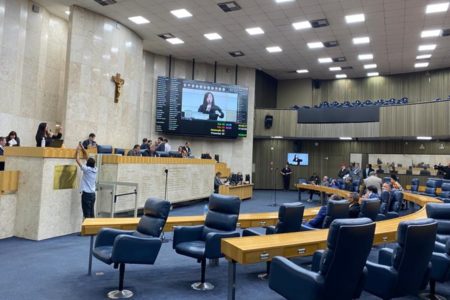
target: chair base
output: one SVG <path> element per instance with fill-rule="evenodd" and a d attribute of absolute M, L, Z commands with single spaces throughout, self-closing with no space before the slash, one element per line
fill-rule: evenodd
<path fill-rule="evenodd" d="M 214 289 L 214 285 L 210 283 L 206 282 L 196 282 L 191 285 L 191 287 L 195 290 L 203 291 L 212 290 Z"/>
<path fill-rule="evenodd" d="M 447 300 L 447 298 L 441 295 L 428 293 L 423 293 L 419 295 L 420 300 L 421 299 L 428 300 Z"/>
<path fill-rule="evenodd" d="M 257 275 L 258 279 L 263 280 L 268 280 L 269 276 L 269 274 L 267 273 L 262 273 Z"/>
<path fill-rule="evenodd" d="M 123 299 L 130 298 L 134 295 L 132 291 L 123 289 L 125 290 L 115 290 L 108 293 L 107 295 L 109 299 Z"/>

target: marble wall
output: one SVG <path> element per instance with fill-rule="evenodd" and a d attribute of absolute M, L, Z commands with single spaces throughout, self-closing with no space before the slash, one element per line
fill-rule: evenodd
<path fill-rule="evenodd" d="M 52 124 L 62 121 L 62 114 L 64 103 L 64 84 L 67 35 L 67 22 L 51 14 L 41 6 L 39 14 L 31 11 L 31 2 L 27 0 L 0 0 L 0 104 L 1 108 L 0 115 L 0 135 L 7 135 L 9 131 L 16 130 L 23 144 L 31 146 L 35 144 L 34 137 L 38 124 L 44 120 Z"/>
<path fill-rule="evenodd" d="M 17 198 L 17 194 L 10 194 L 8 195 L 1 195 L 0 198 L 0 239 L 7 238 L 15 235 L 16 210 Z"/>

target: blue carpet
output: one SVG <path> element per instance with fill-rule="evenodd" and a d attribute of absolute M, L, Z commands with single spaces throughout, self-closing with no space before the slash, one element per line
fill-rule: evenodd
<path fill-rule="evenodd" d="M 86 299 L 106 299 L 106 292 L 118 287 L 118 271 L 94 259 L 92 276 L 87 276 L 87 269 L 89 238 L 76 235 L 70 235 L 37 242 L 16 238 L 0 240 L 0 277 L 1 299 L 11 300 Z M 213 291 L 201 292 L 191 290 L 190 284 L 200 278 L 200 265 L 193 259 L 176 254 L 172 248 L 172 242 L 164 243 L 154 266 L 127 265 L 125 276 L 125 286 L 135 292 L 135 299 L 226 299 L 227 291 L 227 262 L 222 258 L 218 267 L 207 267 L 206 278 L 217 287 Z M 257 279 L 257 274 L 265 271 L 265 263 L 255 265 L 237 266 L 237 299 L 256 299 L 261 300 L 282 298 L 268 288 L 268 282 Z M 276 211 L 276 207 L 267 206 L 273 201 L 274 193 L 267 191 L 255 191 L 253 199 L 242 203 L 242 213 L 253 212 Z M 193 215 L 203 213 L 204 202 L 173 209 L 170 215 Z M 277 203 L 297 201 L 298 192 L 277 192 Z M 437 291 L 450 297 L 450 284 L 437 284 Z M 374 247 L 369 260 L 376 260 L 378 249 Z M 364 293 L 362 299 L 378 299 Z M 306 257 L 293 260 L 299 263 L 307 261 Z M 170 239 L 173 235 L 169 233 L 165 236 Z M 318 205 L 317 201 L 311 205 Z M 308 194 L 302 193 L 305 198 Z M 404 299 L 417 299 L 413 297 Z"/>

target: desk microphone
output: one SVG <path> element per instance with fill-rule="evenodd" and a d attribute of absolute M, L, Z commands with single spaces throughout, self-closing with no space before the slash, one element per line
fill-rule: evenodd
<path fill-rule="evenodd" d="M 166 167 L 164 171 L 167 175 L 169 170 L 167 168 Z"/>

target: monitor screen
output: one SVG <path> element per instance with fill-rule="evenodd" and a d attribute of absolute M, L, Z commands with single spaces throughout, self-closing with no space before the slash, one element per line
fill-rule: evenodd
<path fill-rule="evenodd" d="M 157 86 L 156 127 L 156 131 L 170 134 L 191 135 L 229 138 L 246 137 L 247 129 L 248 88 L 235 85 L 208 82 L 164 77 L 158 77 Z"/>
<path fill-rule="evenodd" d="M 308 153 L 288 153 L 287 156 L 287 160 L 290 165 L 303 166 L 307 166 L 308 164 Z"/>

